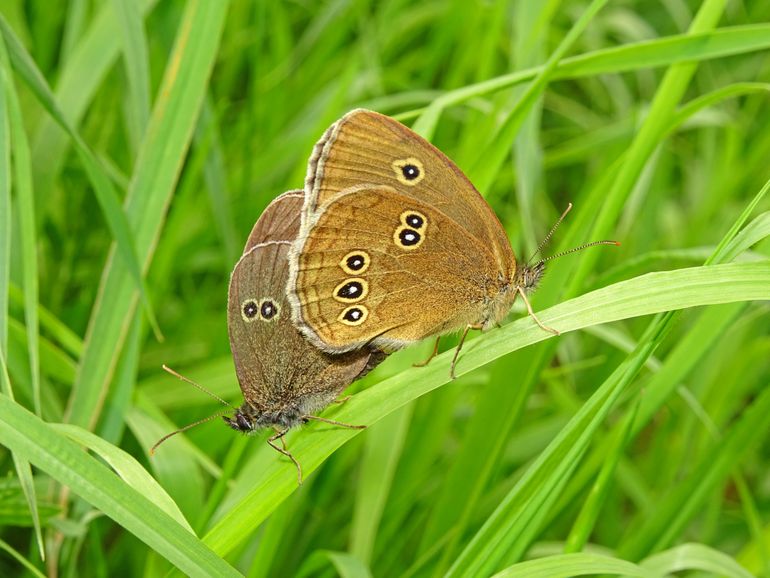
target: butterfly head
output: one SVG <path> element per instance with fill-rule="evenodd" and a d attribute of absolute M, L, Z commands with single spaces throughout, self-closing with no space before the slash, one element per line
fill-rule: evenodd
<path fill-rule="evenodd" d="M 247 404 L 245 404 L 237 409 L 235 413 L 232 417 L 228 416 L 223 416 L 224 422 L 233 429 L 242 433 L 252 433 L 259 427 L 253 413 L 253 409 Z"/>
<path fill-rule="evenodd" d="M 533 291 L 537 288 L 544 273 L 546 265 L 545 261 L 541 260 L 533 265 L 525 265 L 517 267 L 513 282 L 514 286 L 519 288 L 528 293 Z"/>

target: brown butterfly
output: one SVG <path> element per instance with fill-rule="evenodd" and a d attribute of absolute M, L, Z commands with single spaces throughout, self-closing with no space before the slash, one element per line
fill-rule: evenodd
<path fill-rule="evenodd" d="M 520 295 L 535 322 L 546 331 L 559 332 L 540 323 L 530 305 L 526 295 L 536 287 L 544 271 L 545 259 L 530 266 L 517 262 L 503 227 L 494 212 L 456 165 L 432 144 L 390 117 L 360 108 L 349 113 L 329 128 L 315 147 L 308 166 L 301 230 L 291 252 L 288 294 L 295 323 L 313 344 L 327 352 L 340 353 L 371 346 L 392 351 L 427 337 L 463 330 L 453 361 L 451 375 L 466 333 L 471 329 L 485 330 L 500 323 Z"/>
<path fill-rule="evenodd" d="M 288 191 L 273 201 L 265 210 L 249 236 L 243 255 L 235 267 L 231 277 L 228 302 L 228 325 L 232 352 L 244 402 L 232 417 L 223 416 L 226 423 L 238 431 L 249 433 L 265 428 L 274 428 L 276 433 L 267 440 L 269 445 L 292 460 L 297 469 L 298 481 L 302 481 L 301 465 L 288 450 L 275 444 L 293 427 L 311 420 L 321 421 L 344 427 L 362 428 L 313 415 L 334 401 L 350 383 L 366 374 L 385 357 L 385 353 L 363 349 L 337 355 L 326 353 L 311 345 L 291 322 L 290 308 L 285 293 L 288 274 L 288 255 L 291 244 L 298 234 L 303 196 L 303 191 Z"/>

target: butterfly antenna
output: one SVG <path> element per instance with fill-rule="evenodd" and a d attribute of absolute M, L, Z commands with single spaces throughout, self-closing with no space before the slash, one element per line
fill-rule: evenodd
<path fill-rule="evenodd" d="M 183 381 L 195 387 L 209 396 L 235 411 L 237 411 L 237 409 L 229 403 L 220 397 L 199 384 L 184 376 L 183 376 L 174 370 L 163 364 L 162 367 L 165 371 Z"/>
<path fill-rule="evenodd" d="M 540 260 L 540 264 L 554 259 L 560 257 L 585 249 L 589 247 L 600 245 L 609 245 L 620 246 L 621 244 L 620 242 L 609 240 L 601 240 L 587 243 L 579 246 L 556 254 Z"/>
<path fill-rule="evenodd" d="M 573 206 L 572 203 L 568 203 L 567 207 L 556 222 L 548 233 L 543 239 L 538 246 L 535 252 L 531 256 L 527 262 L 527 263 L 531 263 L 535 256 L 539 254 L 543 248 L 547 245 L 553 235 Z"/>
<path fill-rule="evenodd" d="M 151 456 L 154 455 L 156 448 L 168 439 L 177 434 L 188 430 L 196 426 L 209 421 L 216 418 L 221 417 L 225 415 L 230 412 L 220 412 L 220 413 L 207 417 L 185 426 L 170 433 L 165 435 L 152 446 L 149 452 Z"/>

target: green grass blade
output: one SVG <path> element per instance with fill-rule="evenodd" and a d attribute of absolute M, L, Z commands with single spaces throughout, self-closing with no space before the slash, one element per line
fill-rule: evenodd
<path fill-rule="evenodd" d="M 580 552 L 585 546 L 591 533 L 594 528 L 605 499 L 608 488 L 612 482 L 615 471 L 631 435 L 633 425 L 638 412 L 639 404 L 637 400 L 632 411 L 627 414 L 623 427 L 617 432 L 594 484 L 578 515 L 565 543 L 564 550 L 565 554 Z"/>
<path fill-rule="evenodd" d="M 117 20 L 112 6 L 105 2 L 100 8 L 80 41 L 74 46 L 70 55 L 63 64 L 56 88 L 56 101 L 70 124 L 75 127 L 79 126 L 92 100 L 107 74 L 118 58 L 121 42 L 120 24 Z M 33 150 L 33 164 L 36 169 L 36 184 L 44 197 L 48 194 L 60 172 L 68 146 L 68 138 L 52 118 L 43 119 L 34 139 Z M 155 7 L 159 0 L 139 0 L 138 4 L 144 15 L 149 14 Z"/>
<path fill-rule="evenodd" d="M 0 540 L 0 548 L 5 551 L 20 563 L 28 571 L 37 578 L 47 578 L 44 574 L 28 560 L 22 556 L 19 552 L 3 540 Z"/>
<path fill-rule="evenodd" d="M 130 455 L 89 431 L 79 427 L 68 424 L 52 424 L 51 427 L 99 455 L 122 479 L 138 492 L 149 499 L 184 528 L 193 534 L 193 530 L 177 506 L 165 491 L 151 475 Z"/>
<path fill-rule="evenodd" d="M 149 265 L 163 222 L 164 217 L 190 141 L 197 116 L 204 98 L 207 82 L 214 60 L 228 2 L 195 2 L 188 3 L 179 31 L 147 132 L 147 137 L 141 148 L 126 202 L 126 212 L 135 237 L 137 252 L 144 269 Z M 118 352 L 127 332 L 136 298 L 134 288 L 126 282 L 131 274 L 122 262 L 111 258 L 103 276 L 98 298 L 92 314 L 83 357 L 71 400 L 69 418 L 72 423 L 86 427 L 92 426 L 98 417 L 101 404 L 113 372 Z"/>
<path fill-rule="evenodd" d="M 33 524 L 35 531 L 35 537 L 41 559 L 45 561 L 45 546 L 43 540 L 37 499 L 37 495 L 30 463 L 15 452 L 12 452 L 12 457 L 21 488 L 24 494 Z M 0 351 L 0 390 L 3 396 L 13 401 L 13 392 L 7 368 L 4 354 Z"/>
<path fill-rule="evenodd" d="M 34 407 L 37 415 L 41 415 L 38 304 L 39 298 L 38 275 L 38 262 L 35 208 L 29 145 L 26 136 L 21 109 L 12 78 L 5 42 L 0 47 L 0 64 L 4 69 L 4 77 L 6 81 L 2 87 L 5 92 L 8 108 L 13 156 L 13 187 L 16 191 L 22 260 L 22 269 L 24 304 L 30 374 Z"/>
<path fill-rule="evenodd" d="M 625 560 L 592 554 L 565 554 L 519 563 L 498 573 L 494 574 L 493 578 L 570 578 L 574 576 L 593 575 L 614 575 L 629 576 L 641 578 L 662 578 L 662 575 Z"/>
<path fill-rule="evenodd" d="M 392 413 L 366 432 L 366 444 L 361 465 L 361 475 L 354 508 L 354 513 L 351 529 L 350 554 L 365 564 L 370 564 L 373 550 L 386 501 L 391 490 L 395 469 L 404 446 L 404 441 L 412 413 L 410 405 Z"/>
<path fill-rule="evenodd" d="M 233 568 L 203 545 L 194 535 L 180 525 L 144 495 L 124 482 L 95 459 L 83 452 L 80 446 L 65 437 L 5 396 L 0 396 L 0 442 L 7 447 L 45 472 L 102 511 L 182 570 L 192 576 L 241 576 Z"/>
<path fill-rule="evenodd" d="M 541 322 L 557 328 L 564 333 L 603 323 L 666 311 L 712 304 L 766 299 L 770 298 L 770 261 L 755 263 L 743 263 L 693 268 L 648 274 L 585 294 L 538 313 Z M 330 416 L 343 422 L 372 424 L 396 409 L 448 382 L 452 351 L 439 355 L 427 368 L 407 370 L 355 396 Z M 289 495 L 296 490 L 296 475 L 291 464 L 275 459 L 264 469 L 262 479 L 252 481 L 253 490 L 237 504 L 232 506 L 205 537 L 205 541 L 217 552 L 225 553 L 237 546 L 250 529 L 263 520 Z M 513 351 L 551 338 L 530 320 L 524 317 L 467 344 L 457 366 L 458 376 L 467 373 Z M 303 470 L 307 475 L 340 446 L 356 435 L 355 431 L 327 428 L 309 425 L 288 441 L 293 453 L 303 465 Z"/>
<path fill-rule="evenodd" d="M 766 441 L 770 425 L 770 389 L 764 389 L 743 413 L 738 421 L 692 471 L 690 475 L 671 491 L 642 527 L 624 539 L 619 549 L 622 556 L 631 559 L 638 559 L 649 553 L 660 550 L 670 545 L 680 533 L 685 524 L 693 517 L 713 490 L 726 480 L 748 450 Z"/>
<path fill-rule="evenodd" d="M 143 26 L 143 18 L 139 4 L 132 0 L 112 0 L 112 5 L 117 20 L 120 24 L 119 29 L 121 35 L 123 54 L 128 80 L 129 96 L 131 119 L 131 133 L 136 143 L 140 142 L 146 128 L 150 114 L 150 83 L 149 60 L 147 42 Z"/>
<path fill-rule="evenodd" d="M 0 29 L 9 47 L 11 57 L 19 73 L 39 99 L 41 103 L 72 139 L 93 185 L 96 196 L 120 253 L 126 264 L 140 292 L 141 299 L 150 324 L 159 340 L 162 338 L 148 295 L 138 258 L 133 234 L 112 182 L 90 148 L 75 130 L 69 124 L 56 103 L 54 96 L 31 57 L 16 37 L 4 19 L 0 15 Z"/>
<path fill-rule="evenodd" d="M 664 137 L 670 124 L 674 118 L 676 108 L 687 88 L 697 68 L 697 61 L 672 65 L 666 72 L 655 94 L 645 121 L 639 130 L 629 147 L 619 171 L 605 197 L 588 238 L 599 239 L 611 237 L 613 228 L 623 207 L 649 158 Z M 725 7 L 725 0 L 706 0 L 701 5 L 688 31 L 693 34 L 701 33 L 714 29 Z M 586 252 L 574 270 L 567 295 L 574 295 L 597 264 L 598 252 Z"/>
<path fill-rule="evenodd" d="M 721 552 L 702 544 L 684 544 L 654 555 L 647 558 L 641 562 L 640 566 L 662 575 L 666 575 L 687 570 L 698 570 L 729 578 L 752 578 L 752 574 L 735 562 L 733 558 Z"/>
<path fill-rule="evenodd" d="M 563 79 L 619 73 L 691 62 L 710 60 L 748 52 L 761 51 L 770 48 L 770 24 L 728 27 L 713 31 L 684 34 L 594 51 L 562 60 L 554 74 L 554 79 Z M 534 79 L 542 70 L 542 66 L 504 75 L 447 92 L 436 98 L 432 104 L 423 110 L 416 110 L 398 115 L 399 120 L 407 120 L 419 116 L 413 128 L 427 138 L 431 139 L 443 109 L 465 102 L 473 98 L 493 93 Z"/>
<path fill-rule="evenodd" d="M 372 578 L 372 573 L 363 562 L 353 555 L 347 553 L 337 552 L 327 552 L 328 557 L 341 578 Z"/>
<path fill-rule="evenodd" d="M 545 89 L 548 83 L 553 77 L 559 62 L 570 49 L 596 15 L 606 4 L 608 0 L 593 0 L 554 51 L 543 66 L 541 71 L 528 87 L 511 111 L 506 116 L 501 126 L 486 148 L 479 155 L 476 162 L 469 171 L 469 177 L 481 191 L 487 191 L 498 174 L 505 159 L 510 153 L 511 145 L 530 110 Z"/>
<path fill-rule="evenodd" d="M 11 238 L 12 217 L 11 212 L 11 136 L 5 87 L 10 81 L 10 77 L 6 72 L 6 66 L 0 66 L 0 355 L 7 356 L 10 280 Z"/>

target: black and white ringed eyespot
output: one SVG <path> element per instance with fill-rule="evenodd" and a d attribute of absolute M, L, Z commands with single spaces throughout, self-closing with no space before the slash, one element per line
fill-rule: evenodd
<path fill-rule="evenodd" d="M 265 321 L 271 321 L 276 318 L 280 315 L 280 307 L 275 301 L 270 298 L 265 298 L 260 302 L 259 306 L 260 314 L 261 318 Z"/>
<path fill-rule="evenodd" d="M 415 250 L 424 242 L 424 232 L 421 232 L 404 225 L 401 225 L 394 230 L 393 239 L 394 243 L 400 248 L 407 251 Z"/>
<path fill-rule="evenodd" d="M 398 181 L 403 184 L 410 186 L 414 186 L 421 182 L 425 176 L 425 172 L 422 162 L 418 159 L 414 157 L 407 157 L 409 158 L 395 160 L 391 165 Z"/>
<path fill-rule="evenodd" d="M 242 317 L 245 322 L 249 323 L 253 321 L 258 317 L 259 313 L 259 306 L 254 299 L 247 299 L 242 303 L 240 308 Z"/>
<path fill-rule="evenodd" d="M 363 305 L 358 304 L 347 307 L 343 310 L 338 317 L 338 321 L 349 326 L 356 326 L 361 324 L 368 318 L 368 309 Z"/>
<path fill-rule="evenodd" d="M 356 277 L 357 278 L 348 278 L 336 286 L 333 292 L 333 296 L 335 300 L 345 303 L 356 303 L 367 296 L 369 288 L 368 283 L 365 279 Z"/>
<path fill-rule="evenodd" d="M 400 222 L 405 226 L 417 230 L 421 230 L 426 226 L 428 219 L 424 214 L 418 211 L 410 209 L 402 212 L 399 218 Z"/>
<path fill-rule="evenodd" d="M 343 271 L 348 274 L 353 275 L 361 274 L 367 270 L 370 264 L 370 258 L 367 252 L 360 250 L 354 250 L 345 255 L 341 260 L 339 264 Z"/>

